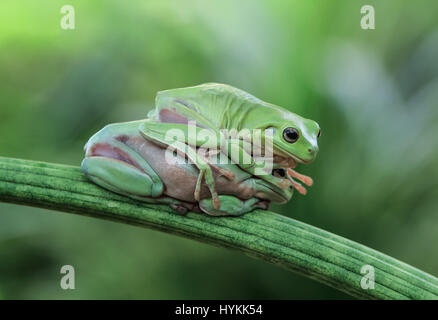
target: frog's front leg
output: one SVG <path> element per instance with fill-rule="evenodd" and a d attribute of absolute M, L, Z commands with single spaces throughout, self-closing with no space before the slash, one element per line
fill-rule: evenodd
<path fill-rule="evenodd" d="M 221 203 L 220 209 L 214 208 L 212 199 L 203 199 L 199 202 L 199 206 L 201 210 L 210 215 L 217 216 L 239 216 L 254 210 L 258 208 L 263 209 L 268 209 L 268 202 L 261 200 L 257 198 L 253 198 L 246 200 L 242 200 L 236 197 L 228 195 L 220 195 L 219 199 Z"/>

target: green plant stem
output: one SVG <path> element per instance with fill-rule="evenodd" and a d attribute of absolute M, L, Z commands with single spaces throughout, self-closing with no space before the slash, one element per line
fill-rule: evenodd
<path fill-rule="evenodd" d="M 254 257 L 265 260 L 326 284 L 358 298 L 377 299 L 438 299 L 438 279 L 422 271 L 379 252 L 344 238 L 298 221 L 269 211 L 256 211 L 240 217 L 210 217 L 203 214 L 189 213 L 185 216 L 178 215 L 166 206 L 149 204 L 133 200 L 107 191 L 90 182 L 82 173 L 79 167 L 0 157 L 0 201 L 50 209 L 101 218 L 155 229 L 223 247 L 236 249 Z M 365 264 L 374 267 L 375 277 L 374 289 L 361 289 L 361 282 L 364 276 L 360 271 Z"/>

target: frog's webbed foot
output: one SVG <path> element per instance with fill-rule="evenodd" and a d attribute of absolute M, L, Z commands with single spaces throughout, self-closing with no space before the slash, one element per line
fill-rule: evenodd
<path fill-rule="evenodd" d="M 227 195 L 220 195 L 219 198 L 221 202 L 221 206 L 220 209 L 216 209 L 212 199 L 203 199 L 199 202 L 199 206 L 201 210 L 210 215 L 215 216 L 239 216 L 256 209 L 267 209 L 269 205 L 269 201 L 264 201 L 257 198 L 253 198 L 246 200 L 242 200 L 236 197 Z"/>
<path fill-rule="evenodd" d="M 289 168 L 288 171 L 289 175 L 294 178 L 296 178 L 301 181 L 306 185 L 310 187 L 311 186 L 313 185 L 313 180 L 311 177 L 301 174 L 297 172 L 292 169 Z"/>
<path fill-rule="evenodd" d="M 295 178 L 299 180 L 309 187 L 313 185 L 313 179 L 310 177 L 299 173 L 288 167 L 287 172 L 287 176 L 290 181 L 295 189 L 301 194 L 305 195 L 307 192 L 306 188 L 303 187 L 300 183 L 296 182 L 293 178 Z"/>

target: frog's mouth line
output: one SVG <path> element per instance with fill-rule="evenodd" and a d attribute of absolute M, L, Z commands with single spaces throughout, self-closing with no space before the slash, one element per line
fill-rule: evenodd
<path fill-rule="evenodd" d="M 277 159 L 282 162 L 292 163 L 293 165 L 286 167 L 294 168 L 298 163 L 307 164 L 308 164 L 312 161 L 307 161 L 300 158 L 295 155 L 285 152 L 281 152 L 277 150 L 275 150 L 274 153 L 274 159 L 278 158 Z"/>

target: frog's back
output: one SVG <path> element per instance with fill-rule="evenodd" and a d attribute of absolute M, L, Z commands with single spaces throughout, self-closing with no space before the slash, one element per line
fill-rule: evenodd
<path fill-rule="evenodd" d="M 243 121 L 248 115 L 255 112 L 261 107 L 268 107 L 267 103 L 259 99 L 244 91 L 226 84 L 214 83 L 208 83 L 191 87 L 167 90 L 158 92 L 157 96 L 157 100 L 168 99 L 172 99 L 176 102 L 181 104 L 201 115 L 217 128 L 225 128 L 229 129 L 234 128 L 240 129 Z M 269 104 L 269 107 L 276 107 Z"/>

